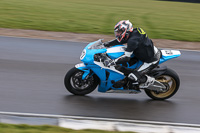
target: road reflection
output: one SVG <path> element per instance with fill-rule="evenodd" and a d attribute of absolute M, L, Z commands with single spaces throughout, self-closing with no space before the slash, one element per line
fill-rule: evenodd
<path fill-rule="evenodd" d="M 171 121 L 172 117 L 171 113 L 176 113 L 176 103 L 172 101 L 160 101 L 141 99 L 134 99 L 120 98 L 116 97 L 114 98 L 110 97 L 106 97 L 80 96 L 69 95 L 64 97 L 65 100 L 68 107 L 73 108 L 73 109 L 75 113 L 80 115 L 81 116 L 99 117 L 114 118 L 128 119 L 141 120 L 160 120 L 160 116 L 161 117 L 165 119 L 166 117 L 166 121 Z"/>

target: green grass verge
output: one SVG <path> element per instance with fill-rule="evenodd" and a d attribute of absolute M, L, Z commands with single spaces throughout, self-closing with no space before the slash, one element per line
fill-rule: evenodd
<path fill-rule="evenodd" d="M 200 41 L 200 4 L 193 3 L 173 2 L 153 0 L 102 0 L 98 1 L 94 0 L 19 0 L 0 0 L 0 27 L 7 28 L 28 29 L 69 32 L 84 33 L 113 34 L 113 28 L 116 23 L 120 20 L 125 19 L 129 19 L 134 25 L 134 27 L 140 27 L 144 29 L 148 34 L 150 38 L 157 38 L 178 40 L 191 41 Z"/>
<path fill-rule="evenodd" d="M 0 123 L 0 133 L 134 133 L 132 132 L 123 132 L 111 131 L 95 130 L 75 130 L 64 128 L 59 127 L 55 126 L 49 126 L 45 125 L 41 126 L 37 126 L 23 125 L 25 124 L 20 125 L 6 124 Z"/>

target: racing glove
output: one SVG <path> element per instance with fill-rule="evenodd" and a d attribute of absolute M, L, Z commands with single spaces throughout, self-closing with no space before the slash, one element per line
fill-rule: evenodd
<path fill-rule="evenodd" d="M 102 44 L 106 47 L 110 47 L 109 42 L 105 42 Z"/>

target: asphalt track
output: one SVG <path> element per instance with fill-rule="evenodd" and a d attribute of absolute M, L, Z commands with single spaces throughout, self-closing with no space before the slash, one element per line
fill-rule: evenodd
<path fill-rule="evenodd" d="M 182 53 L 181 57 L 167 62 L 163 64 L 175 70 L 179 74 L 181 81 L 180 89 L 176 95 L 168 100 L 164 101 L 156 101 L 152 100 L 143 92 L 139 94 L 106 94 L 95 91 L 86 96 L 74 96 L 67 92 L 63 82 L 66 72 L 73 67 L 76 63 L 80 63 L 79 59 L 80 53 L 87 43 L 48 40 L 7 37 L 1 37 L 0 38 L 0 111 L 29 113 L 50 114 L 84 116 L 94 117 L 115 118 L 138 120 L 155 121 L 170 122 L 183 123 L 200 124 L 200 89 L 199 85 L 200 81 L 200 52 L 185 51 L 181 51 Z"/>

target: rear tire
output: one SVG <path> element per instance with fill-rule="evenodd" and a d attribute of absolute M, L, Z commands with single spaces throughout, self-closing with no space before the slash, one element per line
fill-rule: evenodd
<path fill-rule="evenodd" d="M 164 100 L 169 98 L 173 96 L 178 90 L 180 85 L 180 81 L 179 77 L 176 72 L 171 69 L 167 68 L 166 72 L 161 75 L 158 77 L 156 77 L 156 80 L 162 83 L 166 86 L 167 86 L 168 90 L 164 92 L 161 93 L 161 92 L 152 91 L 152 90 L 145 89 L 146 94 L 151 98 L 155 100 Z"/>
<path fill-rule="evenodd" d="M 73 68 L 67 72 L 66 77 L 65 75 L 64 82 L 65 86 L 68 91 L 75 95 L 85 95 L 90 93 L 95 90 L 97 86 L 99 83 L 98 77 L 95 75 L 94 74 L 92 75 L 85 81 L 82 80 L 82 76 L 84 72 L 74 67 L 75 68 Z"/>

